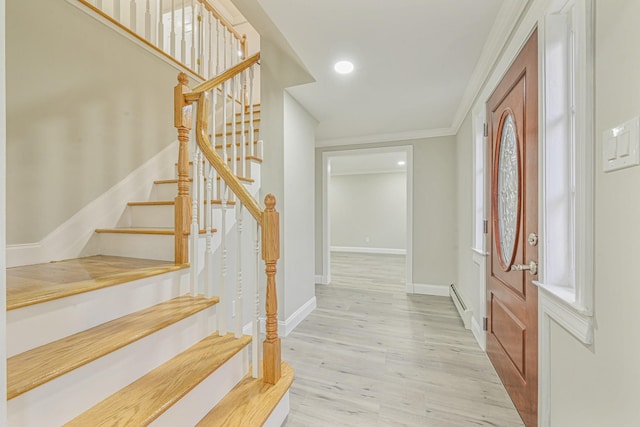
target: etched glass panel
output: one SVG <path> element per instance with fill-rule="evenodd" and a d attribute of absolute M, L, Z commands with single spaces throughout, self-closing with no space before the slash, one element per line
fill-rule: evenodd
<path fill-rule="evenodd" d="M 510 267 L 513 256 L 518 218 L 519 180 L 519 168 L 517 138 L 515 123 L 510 113 L 503 122 L 499 149 L 497 195 L 498 234 L 501 250 L 501 256 L 505 266 Z"/>

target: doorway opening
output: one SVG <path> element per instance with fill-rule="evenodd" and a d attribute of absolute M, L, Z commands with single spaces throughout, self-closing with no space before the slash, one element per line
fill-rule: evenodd
<path fill-rule="evenodd" d="M 324 283 L 339 285 L 342 280 L 350 280 L 350 286 L 354 285 L 352 277 L 357 277 L 360 285 L 367 288 L 367 276 L 376 274 L 377 269 L 384 268 L 389 287 L 402 287 L 408 292 L 412 292 L 412 182 L 413 170 L 411 145 L 370 149 L 359 149 L 327 152 L 323 153 L 323 273 Z M 332 264 L 338 268 L 339 275 L 332 275 Z"/>

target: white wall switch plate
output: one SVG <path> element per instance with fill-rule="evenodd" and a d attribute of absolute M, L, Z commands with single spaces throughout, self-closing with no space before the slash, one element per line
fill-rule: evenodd
<path fill-rule="evenodd" d="M 640 164 L 640 117 L 637 117 L 614 128 L 608 130 L 603 133 L 603 171 L 608 172 L 638 165 Z"/>

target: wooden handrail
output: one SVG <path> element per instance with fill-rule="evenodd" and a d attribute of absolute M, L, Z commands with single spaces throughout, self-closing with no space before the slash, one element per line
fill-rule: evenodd
<path fill-rule="evenodd" d="M 199 95 L 212 89 L 237 75 L 260 61 L 260 52 L 259 52 L 248 58 L 209 80 L 195 87 L 190 93 L 186 93 L 185 96 L 186 100 L 193 102 L 199 99 Z"/>
<path fill-rule="evenodd" d="M 199 92 L 196 124 L 196 139 L 198 146 L 205 157 L 217 171 L 220 176 L 227 184 L 231 190 L 246 207 L 258 223 L 263 226 L 262 220 L 263 209 L 257 201 L 240 181 L 219 154 L 213 149 L 208 137 L 208 117 L 209 105 L 206 92 Z"/>
<path fill-rule="evenodd" d="M 228 31 L 232 33 L 237 39 L 242 40 L 243 36 L 234 29 L 232 24 L 223 17 L 208 0 L 197 0 L 205 6 L 205 8 L 211 12 L 217 20 L 218 20 L 226 27 Z"/>

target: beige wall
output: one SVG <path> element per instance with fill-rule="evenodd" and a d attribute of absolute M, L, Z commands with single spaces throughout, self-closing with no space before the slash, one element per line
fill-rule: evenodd
<path fill-rule="evenodd" d="M 407 194 L 406 173 L 379 173 L 336 175 L 330 176 L 329 189 L 330 242 L 332 247 L 368 248 L 385 249 L 397 249 L 404 250 L 406 246 Z"/>
<path fill-rule="evenodd" d="M 594 346 L 587 347 L 580 344 L 562 328 L 556 325 L 551 330 L 551 371 L 552 375 L 551 406 L 553 426 L 634 426 L 640 424 L 640 336 L 637 331 L 640 290 L 638 275 L 634 269 L 640 256 L 640 166 L 605 174 L 601 169 L 602 132 L 640 114 L 640 38 L 638 19 L 640 15 L 640 3 L 636 0 L 596 0 L 596 89 L 595 158 L 596 182 L 595 205 L 595 326 Z"/>
<path fill-rule="evenodd" d="M 176 139 L 172 124 L 172 88 L 176 83 L 177 70 L 65 1 L 31 0 L 11 0 L 7 4 L 7 87 L 7 244 L 38 242 L 87 204 L 128 175 L 132 171 Z"/>
<path fill-rule="evenodd" d="M 368 144 L 316 148 L 316 275 L 323 275 L 322 264 L 322 152 L 409 145 L 413 146 L 413 166 L 414 170 L 413 183 L 413 280 L 414 284 L 446 285 L 456 281 L 456 253 L 457 241 L 456 161 L 455 157 L 456 147 L 455 137 L 440 137 L 388 143 Z"/>

